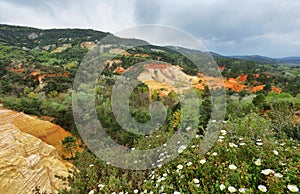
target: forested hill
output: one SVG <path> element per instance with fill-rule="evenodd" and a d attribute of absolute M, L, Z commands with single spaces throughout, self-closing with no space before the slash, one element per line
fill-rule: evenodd
<path fill-rule="evenodd" d="M 0 75 L 5 75 L 0 81 L 4 85 L 0 89 L 0 93 L 19 95 L 24 90 L 25 86 L 36 88 L 38 92 L 43 91 L 47 94 L 55 89 L 58 92 L 66 92 L 70 87 L 78 66 L 86 53 L 98 43 L 102 38 L 112 34 L 88 29 L 52 29 L 44 30 L 35 28 L 5 25 L 0 25 Z M 299 69 L 295 67 L 273 65 L 272 61 L 262 62 L 258 62 L 249 58 L 246 60 L 221 56 L 216 53 L 212 53 L 224 77 L 229 80 L 228 89 L 234 92 L 239 92 L 245 89 L 250 92 L 263 90 L 264 84 L 267 91 L 275 87 L 283 91 L 290 91 L 294 94 L 300 93 L 298 86 L 299 82 Z M 126 69 L 136 62 L 158 59 L 171 64 L 181 66 L 186 74 L 191 75 L 197 75 L 198 69 L 181 55 L 170 48 L 155 46 L 150 46 L 141 48 L 129 50 L 117 56 L 115 60 L 111 62 L 110 70 L 105 73 L 112 74 L 118 69 Z M 113 36 L 116 43 L 123 42 L 121 43 L 147 44 L 145 41 L 136 39 L 124 39 Z M 200 57 L 206 53 L 180 48 L 186 52 L 190 52 L 195 58 Z M 43 87 L 37 88 L 42 78 L 43 83 Z M 246 75 L 247 79 L 244 79 Z"/>
<path fill-rule="evenodd" d="M 54 49 L 57 45 L 70 44 L 75 45 L 87 41 L 97 42 L 106 36 L 111 34 L 107 32 L 96 31 L 91 29 L 41 29 L 29 27 L 15 26 L 0 24 L 0 40 L 1 44 L 6 45 L 13 46 L 17 46 L 24 49 L 38 49 L 49 50 Z M 140 41 L 139 39 L 135 41 Z M 116 36 L 116 40 L 118 39 Z"/>

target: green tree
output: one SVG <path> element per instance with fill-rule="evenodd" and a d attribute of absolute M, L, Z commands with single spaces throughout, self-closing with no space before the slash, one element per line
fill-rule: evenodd
<path fill-rule="evenodd" d="M 77 146 L 76 142 L 76 138 L 75 138 L 71 136 L 67 136 L 63 141 L 62 139 L 63 148 L 71 154 L 72 158 L 74 157 L 73 151 Z"/>
<path fill-rule="evenodd" d="M 260 111 L 263 111 L 267 104 L 266 103 L 265 96 L 262 94 L 258 94 L 257 96 L 253 98 L 253 104 L 258 108 L 259 108 Z"/>

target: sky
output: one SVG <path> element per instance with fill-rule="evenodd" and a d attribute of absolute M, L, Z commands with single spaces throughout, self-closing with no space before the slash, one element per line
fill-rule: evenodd
<path fill-rule="evenodd" d="M 0 0 L 0 23 L 36 27 L 45 29 L 52 28 L 87 28 L 114 33 L 133 26 L 148 24 L 156 24 L 174 27 L 192 35 L 202 42 L 208 50 L 225 55 L 261 55 L 273 57 L 300 56 L 300 0 L 294 0 L 184 0 L 77 0 Z"/>

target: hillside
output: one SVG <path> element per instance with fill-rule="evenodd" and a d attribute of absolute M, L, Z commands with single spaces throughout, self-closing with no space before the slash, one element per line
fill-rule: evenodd
<path fill-rule="evenodd" d="M 257 55 L 249 55 L 245 56 L 230 56 L 228 57 L 234 58 L 246 60 L 258 62 L 263 63 L 267 63 L 277 65 L 284 65 L 295 66 L 299 66 L 300 64 L 300 57 L 289 57 L 277 58 L 273 58 Z"/>
<path fill-rule="evenodd" d="M 2 166 L 0 170 L 0 193 L 30 193 L 35 186 L 41 186 L 40 191 L 54 191 L 62 194 L 85 193 L 221 193 L 257 193 L 261 192 L 278 193 L 299 192 L 299 157 L 300 125 L 299 121 L 300 101 L 300 67 L 274 64 L 273 59 L 258 56 L 246 58 L 232 58 L 213 53 L 199 51 L 178 47 L 163 47 L 149 44 L 143 40 L 119 38 L 107 33 L 86 29 L 53 29 L 45 30 L 27 27 L 0 25 L 0 105 L 0 141 Z M 156 129 L 146 134 L 141 132 L 148 121 L 156 121 L 157 118 L 166 118 L 160 123 L 154 123 Z M 157 100 L 165 106 L 153 113 L 150 105 Z M 111 148 L 100 149 L 102 145 L 111 146 L 105 142 L 113 140 L 113 145 L 122 148 L 116 152 Z M 97 45 L 105 35 L 111 38 L 99 46 Z M 72 176 L 67 177 L 67 171 L 74 164 Z M 150 150 L 151 154 L 139 155 L 140 151 Z M 283 60 L 297 61 L 296 57 Z M 186 137 L 191 137 L 190 142 L 186 141 Z M 186 100 L 184 95 L 192 97 Z M 144 162 L 150 169 L 145 169 Z M 68 184 L 62 186 L 63 180 Z M 185 138 L 177 140 L 181 135 Z M 63 175 L 58 179 L 55 175 Z M 134 88 L 129 87 L 136 83 Z M 101 122 L 101 131 L 98 126 Z"/>

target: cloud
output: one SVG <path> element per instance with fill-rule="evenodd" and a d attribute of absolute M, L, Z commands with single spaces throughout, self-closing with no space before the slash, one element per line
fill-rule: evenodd
<path fill-rule="evenodd" d="M 300 1 L 288 0 L 247 0 L 249 1 L 231 0 L 226 1 L 220 0 L 199 1 L 195 0 L 184 1 L 178 0 L 133 0 L 129 1 L 119 0 L 87 0 L 83 1 L 79 0 L 53 0 L 49 1 L 43 0 L 39 1 L 31 0 L 26 1 L 20 0 L 0 0 L 0 22 L 5 23 L 31 26 L 45 28 L 62 27 L 70 27 L 91 28 L 103 31 L 115 32 L 135 25 L 146 24 L 159 24 L 173 26 L 183 30 L 203 41 L 208 49 L 225 54 L 258 54 L 274 56 L 300 55 L 300 40 L 299 36 L 300 26 Z"/>

